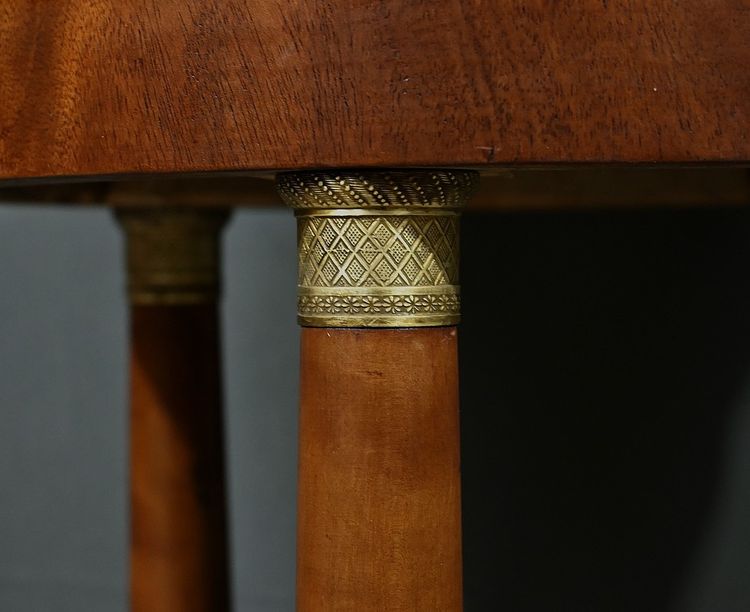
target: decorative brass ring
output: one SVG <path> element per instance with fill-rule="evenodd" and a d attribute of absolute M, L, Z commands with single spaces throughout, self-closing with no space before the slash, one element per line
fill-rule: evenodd
<path fill-rule="evenodd" d="M 300 172 L 284 173 L 277 176 L 278 190 L 284 200 L 295 209 L 298 225 L 298 319 L 301 325 L 324 327 L 405 327 L 454 325 L 460 320 L 459 257 L 459 212 L 477 186 L 479 174 L 470 170 L 426 170 Z"/>
<path fill-rule="evenodd" d="M 220 233 L 229 216 L 226 210 L 182 209 L 128 209 L 118 209 L 115 214 L 125 231 L 129 300 L 133 305 L 189 305 L 215 302 L 220 292 Z"/>

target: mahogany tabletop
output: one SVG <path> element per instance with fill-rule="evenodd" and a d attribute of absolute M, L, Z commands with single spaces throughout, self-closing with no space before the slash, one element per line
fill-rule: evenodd
<path fill-rule="evenodd" d="M 471 1 L 459 0 L 208 0 L 199 4 L 175 0 L 111 0 L 94 3 L 86 1 L 6 0 L 0 7 L 0 177 L 6 181 L 239 171 L 255 172 L 318 167 L 398 166 L 544 167 L 577 164 L 747 165 L 750 155 L 750 0 L 584 0 L 569 3 L 546 0 Z"/>

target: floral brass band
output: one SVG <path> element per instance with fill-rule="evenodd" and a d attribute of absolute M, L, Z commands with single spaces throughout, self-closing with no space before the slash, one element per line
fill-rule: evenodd
<path fill-rule="evenodd" d="M 476 186 L 479 176 L 473 171 L 417 170 L 401 171 L 300 172 L 279 174 L 278 190 L 288 204 L 295 209 L 298 222 L 298 318 L 301 325 L 321 327 L 407 327 L 453 325 L 460 320 L 458 251 L 459 247 L 459 212 Z"/>
<path fill-rule="evenodd" d="M 219 247 L 220 233 L 228 218 L 228 212 L 221 210 L 173 209 L 119 209 L 116 214 L 125 231 L 126 237 L 128 291 L 131 305 L 176 305 L 210 303 L 216 301 L 220 290 L 220 258 Z"/>

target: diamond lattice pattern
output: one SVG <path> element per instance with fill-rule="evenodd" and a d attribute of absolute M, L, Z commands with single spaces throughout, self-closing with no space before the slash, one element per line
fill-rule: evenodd
<path fill-rule="evenodd" d="M 458 263 L 455 255 L 458 251 L 458 218 L 454 216 L 391 216 L 387 217 L 309 217 L 301 220 L 299 236 L 299 284 L 303 286 L 334 287 L 379 286 L 423 286 L 456 284 L 458 279 Z"/>

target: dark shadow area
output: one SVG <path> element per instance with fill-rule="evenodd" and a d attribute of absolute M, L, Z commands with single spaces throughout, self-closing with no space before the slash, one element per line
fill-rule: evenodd
<path fill-rule="evenodd" d="M 690 562 L 712 512 L 720 472 L 725 425 L 750 365 L 750 211 L 746 209 L 466 215 L 462 233 L 463 322 L 461 327 L 462 443 L 465 598 L 467 612 L 600 612 L 673 610 Z"/>

